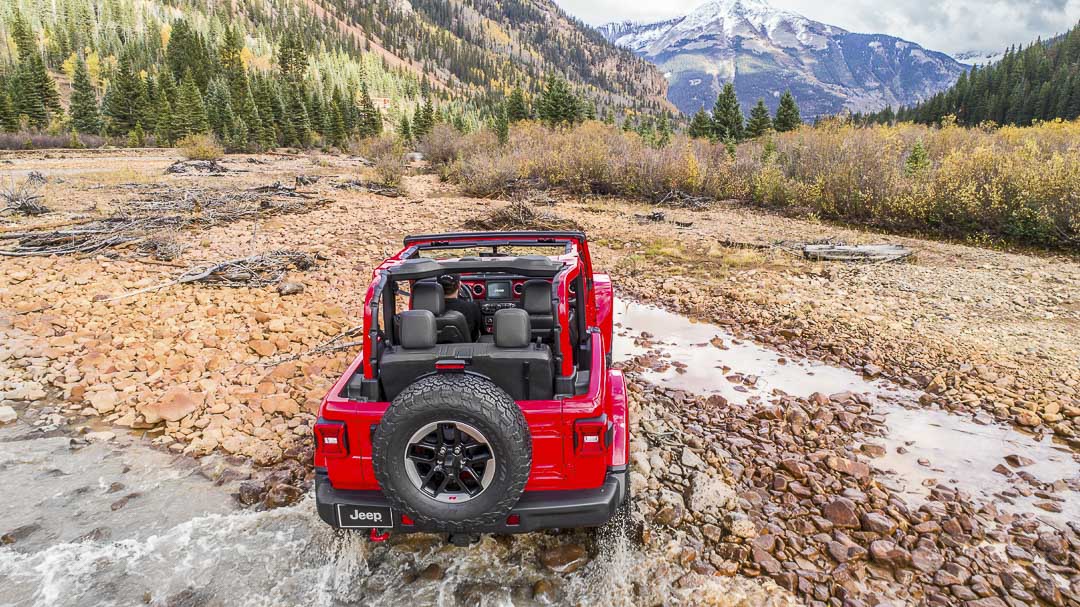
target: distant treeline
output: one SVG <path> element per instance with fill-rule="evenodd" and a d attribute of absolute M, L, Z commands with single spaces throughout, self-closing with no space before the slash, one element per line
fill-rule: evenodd
<path fill-rule="evenodd" d="M 1058 119 L 1072 120 L 1080 117 L 1080 24 L 1069 32 L 1048 42 L 1039 41 L 1025 48 L 1009 50 L 1000 61 L 985 67 L 976 67 L 961 76 L 954 86 L 913 107 L 891 108 L 867 115 L 856 115 L 856 121 L 874 123 L 913 122 L 927 124 L 936 124 L 953 115 L 960 125 L 974 126 L 989 122 L 1004 125 L 1026 126 L 1038 121 Z"/>

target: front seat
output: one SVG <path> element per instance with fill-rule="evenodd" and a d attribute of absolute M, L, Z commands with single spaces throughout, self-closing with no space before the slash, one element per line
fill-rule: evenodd
<path fill-rule="evenodd" d="M 531 327 L 532 339 L 540 338 L 547 343 L 553 340 L 554 318 L 552 304 L 552 286 L 550 282 L 543 280 L 530 280 L 524 283 L 522 295 L 522 306 L 529 316 Z"/>
<path fill-rule="evenodd" d="M 426 310 L 431 312 L 435 317 L 437 329 L 437 343 L 460 343 L 471 342 L 467 319 L 460 311 L 446 310 L 444 290 L 440 284 L 429 282 L 418 282 L 413 285 L 412 291 L 411 308 L 415 310 Z"/>

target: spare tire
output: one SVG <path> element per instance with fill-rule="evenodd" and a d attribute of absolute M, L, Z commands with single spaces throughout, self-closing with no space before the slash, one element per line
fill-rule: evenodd
<path fill-rule="evenodd" d="M 379 485 L 393 508 L 409 516 L 418 527 L 435 528 L 452 532 L 464 532 L 504 524 L 507 516 L 520 497 L 530 474 L 532 451 L 531 439 L 527 423 L 518 405 L 506 392 L 485 378 L 465 373 L 427 375 L 410 385 L 394 399 L 378 425 L 373 437 L 373 465 Z"/>

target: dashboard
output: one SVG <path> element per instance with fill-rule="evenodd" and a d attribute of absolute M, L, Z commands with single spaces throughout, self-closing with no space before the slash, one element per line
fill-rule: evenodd
<path fill-rule="evenodd" d="M 527 279 L 519 278 L 463 278 L 462 283 L 470 292 L 474 300 L 483 300 L 502 301 L 519 300 L 523 291 Z"/>

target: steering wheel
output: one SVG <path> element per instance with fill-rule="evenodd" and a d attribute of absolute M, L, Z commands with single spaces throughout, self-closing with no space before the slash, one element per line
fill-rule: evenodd
<path fill-rule="evenodd" d="M 472 291 L 470 288 L 463 284 L 459 287 L 458 298 L 463 299 L 469 301 L 473 301 L 474 299 Z"/>

